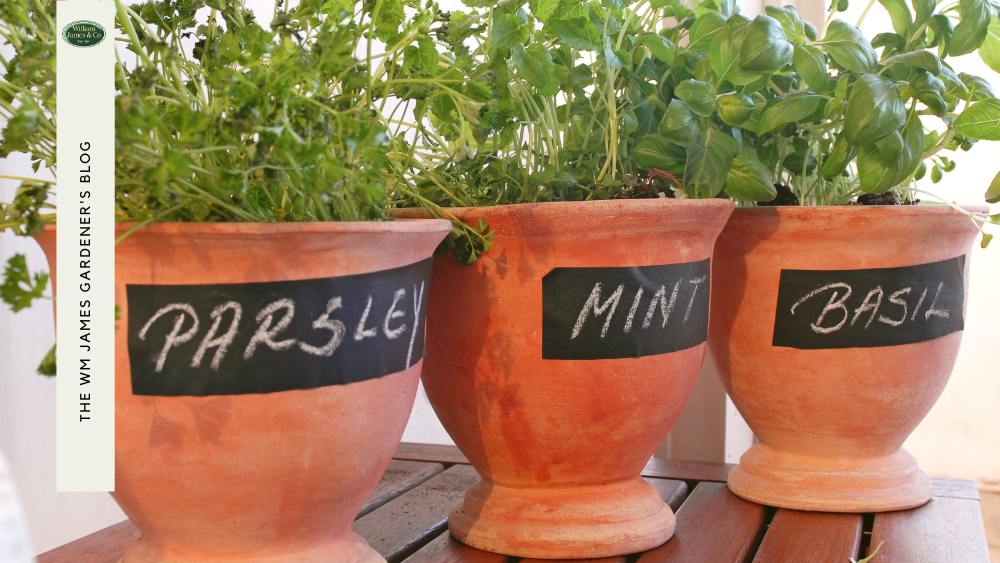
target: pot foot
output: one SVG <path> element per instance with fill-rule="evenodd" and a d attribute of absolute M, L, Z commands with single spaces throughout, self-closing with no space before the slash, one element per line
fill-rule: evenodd
<path fill-rule="evenodd" d="M 757 443 L 742 456 L 740 463 L 729 475 L 728 486 L 733 493 L 755 503 L 791 509 L 832 512 L 880 512 L 915 508 L 929 501 L 933 493 L 931 480 L 918 466 L 912 455 L 901 449 L 889 455 L 863 458 L 805 456 L 785 452 Z"/>
<path fill-rule="evenodd" d="M 644 551 L 664 543 L 674 534 L 675 515 L 662 500 L 656 489 L 641 479 L 637 479 L 603 485 L 556 488 L 514 488 L 501 486 L 483 480 L 466 493 L 464 502 L 450 514 L 449 528 L 453 536 L 461 542 L 483 550 L 520 557 L 553 559 L 610 557 Z"/>
<path fill-rule="evenodd" d="M 144 538 L 140 538 L 133 543 L 122 559 L 120 563 L 287 563 L 293 561 L 297 563 L 327 563 L 335 561 L 339 563 L 386 563 L 384 558 L 370 547 L 364 539 L 353 533 L 321 545 L 288 547 L 283 549 L 276 546 L 269 546 L 264 549 L 246 551 L 237 549 L 224 551 L 218 550 L 207 551 L 187 548 L 179 549 L 147 542 Z"/>

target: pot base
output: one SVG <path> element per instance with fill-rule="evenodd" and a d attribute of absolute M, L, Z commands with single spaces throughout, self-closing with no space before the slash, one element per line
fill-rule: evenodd
<path fill-rule="evenodd" d="M 464 501 L 450 514 L 449 527 L 452 535 L 461 542 L 483 550 L 527 558 L 591 558 L 623 555 L 651 549 L 671 539 L 675 526 L 675 517 L 656 489 L 641 479 L 632 480 L 601 485 L 554 488 L 514 488 L 501 486 L 483 480 L 467 492 Z"/>
<path fill-rule="evenodd" d="M 299 546 L 283 550 L 269 546 L 265 553 L 259 552 L 248 553 L 244 552 L 207 553 L 203 551 L 181 551 L 152 544 L 140 538 L 133 543 L 120 563 L 188 563 L 231 562 L 238 561 L 242 563 L 284 563 L 290 561 L 301 563 L 328 563 L 334 561 L 341 563 L 385 563 L 385 559 L 370 547 L 364 539 L 352 532 L 345 537 L 316 546 L 305 547 Z"/>
<path fill-rule="evenodd" d="M 728 487 L 735 494 L 754 503 L 799 510 L 834 512 L 880 512 L 915 508 L 929 501 L 933 493 L 931 480 L 918 466 L 913 456 L 901 449 L 887 456 L 861 458 L 804 456 L 785 452 L 757 443 L 743 455 L 738 466 L 728 476 Z"/>

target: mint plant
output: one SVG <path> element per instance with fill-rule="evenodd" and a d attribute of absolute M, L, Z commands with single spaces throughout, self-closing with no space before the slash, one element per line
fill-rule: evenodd
<path fill-rule="evenodd" d="M 996 70 L 1000 48 L 998 5 L 989 1 L 881 0 L 892 17 L 893 29 L 868 40 L 856 27 L 835 17 L 848 6 L 846 0 L 835 2 L 823 36 L 792 7 L 771 7 L 752 20 L 738 13 L 733 0 L 702 0 L 693 8 L 678 0 L 606 1 L 531 0 L 494 3 L 468 0 L 469 10 L 452 12 L 440 38 L 461 80 L 452 87 L 483 104 L 477 113 L 433 98 L 418 105 L 413 133 L 427 149 L 415 153 L 425 195 L 443 206 L 625 197 L 729 197 L 743 203 L 770 202 L 782 187 L 782 201 L 834 205 L 851 203 L 866 194 L 898 193 L 898 200 L 912 200 L 912 182 L 928 173 L 936 180 L 955 166 L 948 152 L 967 149 L 980 140 L 1000 140 L 1000 104 L 986 79 L 953 71 L 948 59 L 977 51 Z M 986 193 L 988 201 L 1000 200 L 1000 175 Z"/>

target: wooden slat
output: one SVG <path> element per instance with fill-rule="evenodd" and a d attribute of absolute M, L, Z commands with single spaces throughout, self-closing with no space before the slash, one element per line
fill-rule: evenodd
<path fill-rule="evenodd" d="M 57 548 L 38 556 L 37 561 L 41 563 L 116 563 L 124 554 L 133 541 L 139 537 L 139 532 L 131 522 L 126 520 Z M 444 469 L 443 465 L 439 463 L 419 462 L 392 460 L 369 500 L 362 509 L 361 514 L 365 514 L 384 504 L 393 498 L 411 489 Z"/>
<path fill-rule="evenodd" d="M 642 555 L 638 561 L 642 563 L 670 562 L 675 563 L 735 562 L 744 561 L 754 546 L 764 524 L 766 513 L 764 507 L 743 500 L 730 493 L 724 485 L 719 483 L 704 482 L 698 484 L 677 513 L 677 527 L 673 538 L 663 545 Z"/>
<path fill-rule="evenodd" d="M 934 496 L 939 497 L 960 498 L 979 501 L 980 499 L 978 486 L 975 481 L 958 479 L 933 479 L 934 492 Z"/>
<path fill-rule="evenodd" d="M 392 460 L 366 504 L 357 517 L 361 517 L 396 497 L 410 490 L 430 478 L 444 470 L 444 465 L 440 463 L 422 462 L 403 460 Z"/>
<path fill-rule="evenodd" d="M 425 444 L 402 442 L 394 455 L 395 459 L 411 460 L 418 461 L 434 461 L 446 463 L 454 463 L 469 464 L 468 460 L 460 451 L 457 447 L 451 445 Z"/>
<path fill-rule="evenodd" d="M 689 481 L 704 481 L 725 482 L 729 473 L 736 465 L 730 464 L 724 464 L 684 461 L 669 460 L 658 458 L 651 458 L 641 473 L 645 477 L 651 477 L 673 479 Z"/>
<path fill-rule="evenodd" d="M 956 562 L 969 563 L 989 563 L 990 559 L 979 502 L 973 499 L 941 497 L 932 499 L 926 506 L 911 510 L 876 514 L 868 553 L 872 552 L 882 543 L 872 563 L 888 563 L 895 562 L 918 563 Z"/>
<path fill-rule="evenodd" d="M 129 546 L 140 535 L 138 531 L 130 521 L 126 520 L 37 556 L 37 563 L 113 563 L 119 561 Z"/>
<path fill-rule="evenodd" d="M 483 551 L 467 546 L 455 540 L 445 528 L 436 538 L 409 557 L 405 559 L 405 563 L 511 563 L 517 559 L 504 555 Z"/>
<path fill-rule="evenodd" d="M 709 481 L 724 482 L 732 469 L 736 465 L 698 462 L 668 460 L 652 457 L 641 472 L 644 477 L 663 478 L 690 481 Z M 418 461 L 436 461 L 447 463 L 469 464 L 468 460 L 455 446 L 434 444 L 402 443 L 396 453 L 394 458 Z"/>
<path fill-rule="evenodd" d="M 856 557 L 860 546 L 863 528 L 862 516 L 858 514 L 841 514 L 814 512 L 808 512 L 780 509 L 775 514 L 754 559 L 754 563 L 774 563 L 816 561 L 846 562 Z"/>
<path fill-rule="evenodd" d="M 456 465 L 433 477 L 406 493 L 392 500 L 356 521 L 353 527 L 355 531 L 367 540 L 370 545 L 391 563 L 401 560 L 421 547 L 445 528 L 448 514 L 463 498 L 465 491 L 480 479 L 472 467 L 465 465 Z"/>

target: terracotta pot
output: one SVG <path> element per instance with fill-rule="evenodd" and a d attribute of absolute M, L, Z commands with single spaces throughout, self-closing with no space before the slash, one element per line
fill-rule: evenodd
<path fill-rule="evenodd" d="M 944 206 L 850 207 L 758 207 L 736 210 L 719 239 L 714 270 L 710 346 L 724 386 L 758 438 L 729 477 L 729 487 L 738 495 L 757 503 L 796 509 L 845 512 L 886 511 L 920 506 L 932 497 L 931 481 L 900 446 L 929 410 L 946 384 L 959 348 L 970 244 L 977 232 L 969 218 Z"/>
<path fill-rule="evenodd" d="M 174 285 L 211 284 L 216 288 L 197 292 L 206 299 L 235 299 L 245 306 L 240 323 L 261 328 L 246 295 L 234 293 L 252 287 L 279 298 L 286 289 L 271 282 L 336 278 L 394 269 L 427 260 L 451 227 L 444 221 L 400 221 L 379 223 L 228 224 L 153 224 L 134 233 L 117 246 L 116 299 L 121 311 L 116 338 L 116 489 L 114 498 L 142 533 L 123 561 L 360 562 L 384 560 L 351 530 L 352 521 L 374 488 L 398 444 L 412 406 L 422 363 L 352 383 L 332 383 L 322 377 L 297 389 L 220 391 L 218 386 L 166 396 L 149 391 L 150 364 L 136 355 L 136 308 L 148 306 L 135 300 L 135 285 L 153 285 L 151 296 L 169 299 Z M 304 348 L 259 346 L 244 370 L 232 370 L 233 381 L 297 378 Z M 187 365 L 195 346 L 212 323 L 208 311 L 195 306 L 202 327 L 195 337 L 169 351 L 163 369 Z M 272 336 L 279 345 L 290 337 L 319 346 L 333 331 L 293 332 L 301 323 L 296 319 L 289 330 Z M 341 350 L 348 350 L 355 322 L 348 314 L 352 308 L 345 293 L 342 306 L 332 316 L 343 320 L 347 330 Z M 244 327 L 239 323 L 236 339 L 221 363 L 222 369 L 247 356 L 240 345 Z M 50 229 L 38 237 L 55 271 L 55 231 Z M 338 356 L 309 355 L 310 366 L 333 373 Z M 307 326 L 324 311 L 300 301 L 296 312 Z M 274 373 L 261 375 L 259 367 L 268 358 L 286 363 Z M 153 323 L 146 336 L 170 327 L 178 316 Z M 192 370 L 187 380 L 212 379 L 203 372 Z M 202 369 L 214 358 L 215 347 L 205 354 Z M 337 376 L 350 381 L 356 374 L 348 371 Z M 372 318 L 385 304 L 372 305 Z M 317 297 L 298 293 L 296 300 Z M 138 394 L 137 381 L 148 387 Z M 359 371 L 366 366 L 354 358 Z"/>
<path fill-rule="evenodd" d="M 674 517 L 655 489 L 640 478 L 640 471 L 668 432 L 690 392 L 702 362 L 707 321 L 707 282 L 701 289 L 705 310 L 692 313 L 686 326 L 682 314 L 693 286 L 671 268 L 657 274 L 637 267 L 691 263 L 701 264 L 704 282 L 715 240 L 733 206 L 724 200 L 686 201 L 661 199 L 531 204 L 449 210 L 471 225 L 484 219 L 495 232 L 493 248 L 473 266 L 458 265 L 451 256 L 436 257 L 428 318 L 428 345 L 423 380 L 429 398 L 444 427 L 483 477 L 449 517 L 450 532 L 461 541 L 481 549 L 524 557 L 565 558 L 599 557 L 638 552 L 666 542 L 674 532 Z M 661 308 L 648 306 L 662 283 L 669 292 L 674 281 L 685 282 L 669 325 L 663 320 Z M 602 295 L 581 324 L 578 320 L 592 293 L 595 279 L 605 279 Z M 620 282 L 624 287 L 618 305 L 607 305 Z M 647 289 L 637 308 L 633 301 L 639 287 Z M 653 316 L 648 328 L 641 326 L 650 308 Z M 663 337 L 661 322 L 677 338 Z M 581 345 L 569 338 L 576 327 Z"/>

